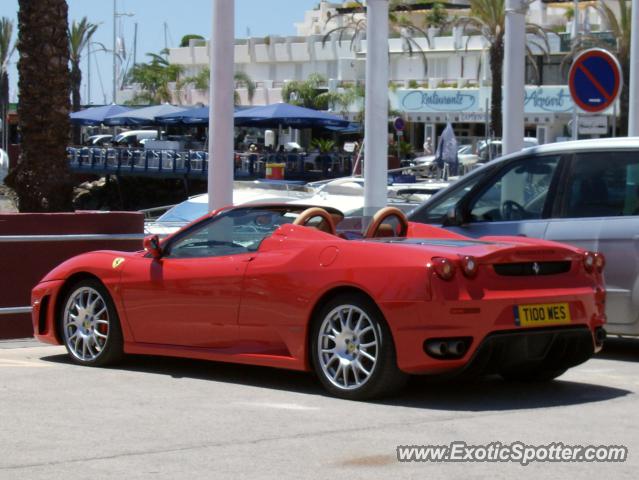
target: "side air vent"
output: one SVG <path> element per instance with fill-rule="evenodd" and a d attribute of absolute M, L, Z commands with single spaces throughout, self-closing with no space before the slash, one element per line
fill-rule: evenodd
<path fill-rule="evenodd" d="M 49 295 L 42 297 L 41 301 L 38 322 L 38 334 L 48 334 L 47 327 L 47 316 L 50 297 Z"/>
<path fill-rule="evenodd" d="M 571 267 L 571 261 L 554 261 L 552 262 L 533 262 L 511 263 L 496 264 L 493 266 L 496 273 L 503 276 L 532 276 L 551 275 L 565 273 L 569 271 Z"/>

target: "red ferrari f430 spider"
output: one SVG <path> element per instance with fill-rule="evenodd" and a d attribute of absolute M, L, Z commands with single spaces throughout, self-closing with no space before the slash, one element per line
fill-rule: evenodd
<path fill-rule="evenodd" d="M 368 399 L 395 392 L 411 374 L 494 373 L 508 379 L 541 381 L 553 379 L 571 367 L 584 362 L 600 349 L 605 336 L 603 257 L 597 253 L 542 240 L 519 237 L 486 237 L 476 240 L 427 225 L 409 223 L 401 211 L 391 207 L 379 210 L 363 236 L 337 232 L 335 225 L 348 223 L 337 209 L 289 205 L 256 205 L 221 209 L 194 222 L 161 242 L 157 237 L 146 237 L 144 252 L 97 251 L 73 257 L 53 270 L 32 290 L 33 326 L 39 340 L 65 346 L 72 360 L 83 365 L 102 366 L 116 362 L 126 353 L 185 357 L 313 371 L 331 394 L 350 399 Z"/>

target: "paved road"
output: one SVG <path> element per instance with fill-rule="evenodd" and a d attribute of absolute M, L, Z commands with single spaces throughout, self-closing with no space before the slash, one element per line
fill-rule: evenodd
<path fill-rule="evenodd" d="M 492 378 L 475 384 L 415 380 L 400 397 L 380 403 L 356 403 L 326 397 L 310 375 L 262 368 L 174 359 L 133 357 L 114 369 L 92 369 L 70 365 L 61 347 L 42 346 L 31 341 L 0 342 L 0 479 L 172 479 L 341 478 L 345 479 L 438 478 L 572 478 L 635 478 L 639 469 L 639 403 L 639 340 L 611 340 L 605 354 L 565 374 L 560 381 L 541 386 L 508 384 Z M 397 463 L 396 446 L 402 444 L 444 444 L 460 440 L 473 444 L 522 441 L 528 444 L 625 444 L 630 450 L 628 462 L 612 464 L 538 463 L 532 465 L 476 463 Z"/>

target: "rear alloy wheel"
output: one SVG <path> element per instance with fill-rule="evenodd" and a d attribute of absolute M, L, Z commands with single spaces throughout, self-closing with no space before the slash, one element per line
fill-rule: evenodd
<path fill-rule="evenodd" d="M 61 331 L 64 344 L 73 361 L 82 365 L 101 366 L 116 362 L 123 357 L 123 343 L 121 330 L 116 310 L 108 293 L 102 284 L 95 280 L 84 280 L 73 286 L 65 298 L 61 315 Z"/>
<path fill-rule="evenodd" d="M 362 400 L 390 394 L 404 384 L 407 376 L 397 368 L 395 349 L 390 332 L 381 313 L 373 303 L 365 297 L 356 295 L 344 295 L 334 299 L 324 306 L 314 323 L 312 342 L 312 355 L 316 372 L 325 388 L 331 393 L 339 397 L 356 400 Z"/>

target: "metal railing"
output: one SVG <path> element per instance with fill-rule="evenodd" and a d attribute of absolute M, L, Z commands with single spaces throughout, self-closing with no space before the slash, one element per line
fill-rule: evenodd
<path fill-rule="evenodd" d="M 35 242 L 66 242 L 89 241 L 142 241 L 145 234 L 61 234 L 59 235 L 0 235 L 0 243 Z M 19 306 L 17 307 L 0 307 L 0 315 L 25 314 L 31 313 L 33 307 L 27 306 Z"/>
<path fill-rule="evenodd" d="M 67 156 L 71 170 L 78 172 L 112 173 L 116 174 L 177 176 L 192 177 L 206 177 L 208 173 L 208 152 L 199 150 L 178 151 L 174 150 L 157 150 L 130 148 L 67 147 Z M 352 167 L 353 158 L 351 154 L 292 153 L 288 152 L 256 153 L 235 153 L 235 178 L 262 178 L 266 176 L 267 164 L 283 164 L 287 178 L 307 178 L 311 180 L 321 178 L 329 178 L 348 175 Z"/>

